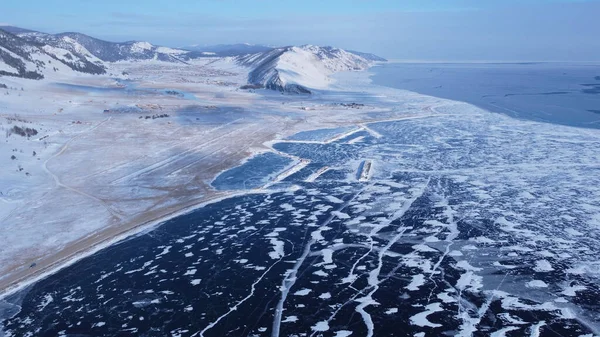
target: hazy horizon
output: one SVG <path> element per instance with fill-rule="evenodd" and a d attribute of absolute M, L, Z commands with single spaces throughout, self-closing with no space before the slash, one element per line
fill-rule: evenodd
<path fill-rule="evenodd" d="M 327 45 L 373 53 L 394 60 L 421 62 L 518 62 L 526 61 L 575 62 L 594 62 L 600 60 L 600 42 L 595 35 L 600 28 L 596 13 L 600 13 L 600 1 L 552 0 L 541 1 L 489 0 L 484 1 L 464 0 L 440 3 L 432 0 L 420 1 L 348 1 L 334 0 L 324 4 L 311 0 L 299 4 L 269 0 L 236 2 L 212 0 L 199 2 L 181 1 L 177 7 L 160 0 L 154 0 L 133 4 L 112 0 L 101 3 L 83 3 L 73 0 L 10 2 L 0 16 L 1 25 L 10 25 L 50 33 L 76 31 L 105 40 L 118 42 L 134 40 L 148 41 L 154 44 L 175 47 L 202 45 L 245 43 L 275 46 L 308 44 Z M 32 10 L 45 14 L 41 17 L 29 15 Z"/>

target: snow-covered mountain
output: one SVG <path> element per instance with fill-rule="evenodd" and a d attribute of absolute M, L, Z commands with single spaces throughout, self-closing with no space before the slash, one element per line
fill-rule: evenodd
<path fill-rule="evenodd" d="M 64 69 L 93 74 L 105 74 L 110 62 L 120 62 L 154 60 L 168 62 L 185 63 L 190 60 L 208 57 L 232 59 L 239 64 L 249 68 L 248 83 L 252 86 L 293 93 L 311 93 L 310 89 L 326 89 L 332 81 L 329 75 L 341 71 L 368 69 L 375 61 L 386 61 L 375 55 L 351 51 L 330 47 L 322 47 L 310 45 L 275 48 L 260 45 L 240 44 L 203 47 L 193 46 L 186 50 L 156 46 L 148 42 L 133 41 L 118 43 L 101 40 L 79 33 L 70 33 L 50 34 L 9 26 L 0 27 L 0 75 L 16 76 L 37 79 L 43 78 L 48 71 L 58 72 Z"/>
<path fill-rule="evenodd" d="M 80 54 L 72 53 L 67 50 L 59 48 L 53 48 L 49 46 L 32 42 L 21 38 L 4 30 L 0 30 L 0 75 L 26 78 L 33 79 L 41 79 L 51 72 L 66 72 L 77 71 L 97 74 L 106 72 L 103 65 L 90 62 Z"/>
<path fill-rule="evenodd" d="M 38 34 L 24 33 L 18 34 L 24 39 L 53 47 L 67 50 L 73 53 L 78 53 L 85 56 L 91 62 L 95 62 L 99 61 L 110 62 L 141 60 L 157 60 L 169 62 L 181 62 L 180 56 L 189 52 L 185 50 L 156 46 L 148 42 L 132 41 L 120 43 L 106 41 L 94 38 L 84 34 L 68 32 L 69 33 L 51 34 L 36 33 Z"/>
<path fill-rule="evenodd" d="M 334 73 L 342 71 L 363 70 L 371 66 L 373 61 L 345 50 L 331 47 L 322 47 L 310 45 L 305 45 L 298 47 L 294 46 L 274 49 L 270 51 L 238 57 L 238 63 L 251 68 L 248 78 L 248 83 L 253 86 L 292 93 L 311 93 L 310 89 L 326 89 L 332 82 L 329 76 Z"/>

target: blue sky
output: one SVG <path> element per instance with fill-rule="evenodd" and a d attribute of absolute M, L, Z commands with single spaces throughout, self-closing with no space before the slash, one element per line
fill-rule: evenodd
<path fill-rule="evenodd" d="M 246 42 L 272 45 L 311 44 L 330 45 L 376 53 L 389 58 L 417 60 L 473 61 L 477 60 L 510 61 L 536 60 L 549 61 L 600 61 L 600 40 L 596 37 L 600 29 L 600 0 L 344 0 L 170 0 L 146 0 L 142 1 L 120 0 L 24 0 L 20 1 L 4 1 L 0 15 L 0 23 L 49 32 L 77 31 L 112 41 L 146 40 L 156 44 L 172 46 Z"/>

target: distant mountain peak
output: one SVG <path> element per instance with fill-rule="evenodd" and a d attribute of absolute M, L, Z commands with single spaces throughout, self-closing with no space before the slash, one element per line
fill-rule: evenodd
<path fill-rule="evenodd" d="M 23 38 L 37 43 L 49 45 L 56 48 L 62 48 L 74 53 L 81 53 L 94 59 L 94 61 L 113 62 L 132 60 L 156 60 L 170 62 L 182 62 L 176 55 L 188 53 L 184 50 L 180 50 L 157 46 L 145 41 L 111 42 L 99 39 L 77 32 L 64 32 L 66 33 L 37 35 L 27 34 L 22 34 Z"/>
<path fill-rule="evenodd" d="M 191 57 L 198 56 L 207 56 L 232 57 L 269 51 L 273 49 L 272 47 L 247 43 L 239 43 L 235 44 L 221 44 L 209 46 L 205 45 L 191 45 L 182 48 L 191 51 L 196 53 L 191 55 Z"/>
<path fill-rule="evenodd" d="M 350 50 L 347 50 L 348 52 L 362 57 L 371 61 L 380 62 L 387 62 L 388 60 L 384 58 L 371 53 L 367 53 Z"/>
<path fill-rule="evenodd" d="M 16 35 L 17 34 L 30 33 L 39 33 L 39 32 L 32 30 L 22 28 L 9 25 L 0 25 L 0 29 L 2 30 Z"/>

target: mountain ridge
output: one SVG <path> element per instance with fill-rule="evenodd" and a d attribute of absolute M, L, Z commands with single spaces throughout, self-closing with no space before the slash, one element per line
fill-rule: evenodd
<path fill-rule="evenodd" d="M 367 69 L 376 62 L 387 61 L 373 54 L 345 50 L 329 46 L 317 46 L 311 45 L 276 47 L 246 44 L 239 44 L 207 46 L 189 46 L 187 50 L 159 46 L 143 41 L 109 42 L 82 33 L 70 32 L 51 34 L 10 26 L 0 26 L 0 71 L 0 75 L 14 76 L 35 79 L 41 79 L 47 71 L 46 66 L 55 60 L 74 71 L 91 74 L 106 74 L 109 64 L 119 62 L 156 61 L 185 64 L 199 58 L 217 58 L 230 59 L 237 64 L 249 69 L 247 84 L 253 88 L 264 88 L 289 93 L 310 94 L 312 89 L 326 89 L 332 82 L 330 75 L 342 71 L 354 71 Z M 51 70 L 60 71 L 54 65 Z"/>
<path fill-rule="evenodd" d="M 24 37 L 26 39 L 75 52 L 83 48 L 91 55 L 104 62 L 115 62 L 133 60 L 158 60 L 168 62 L 182 62 L 175 55 L 186 54 L 186 51 L 157 46 L 147 42 L 142 41 L 110 42 L 95 38 L 85 34 L 74 32 L 66 32 L 64 33 L 40 35 L 42 34 L 28 35 Z"/>
<path fill-rule="evenodd" d="M 106 69 L 102 65 L 94 64 L 82 58 L 81 55 L 71 53 L 63 49 L 57 48 L 50 50 L 49 46 L 28 41 L 18 36 L 0 29 L 0 75 L 39 80 L 44 78 L 50 71 L 57 72 L 73 71 L 84 72 L 99 74 L 105 73 Z"/>
<path fill-rule="evenodd" d="M 237 43 L 235 44 L 222 44 L 207 46 L 201 46 L 197 45 L 182 47 L 182 49 L 188 50 L 193 53 L 200 53 L 200 57 L 204 56 L 205 57 L 215 56 L 222 57 L 229 57 L 264 52 L 274 49 L 268 46 L 251 44 L 243 43 Z"/>

